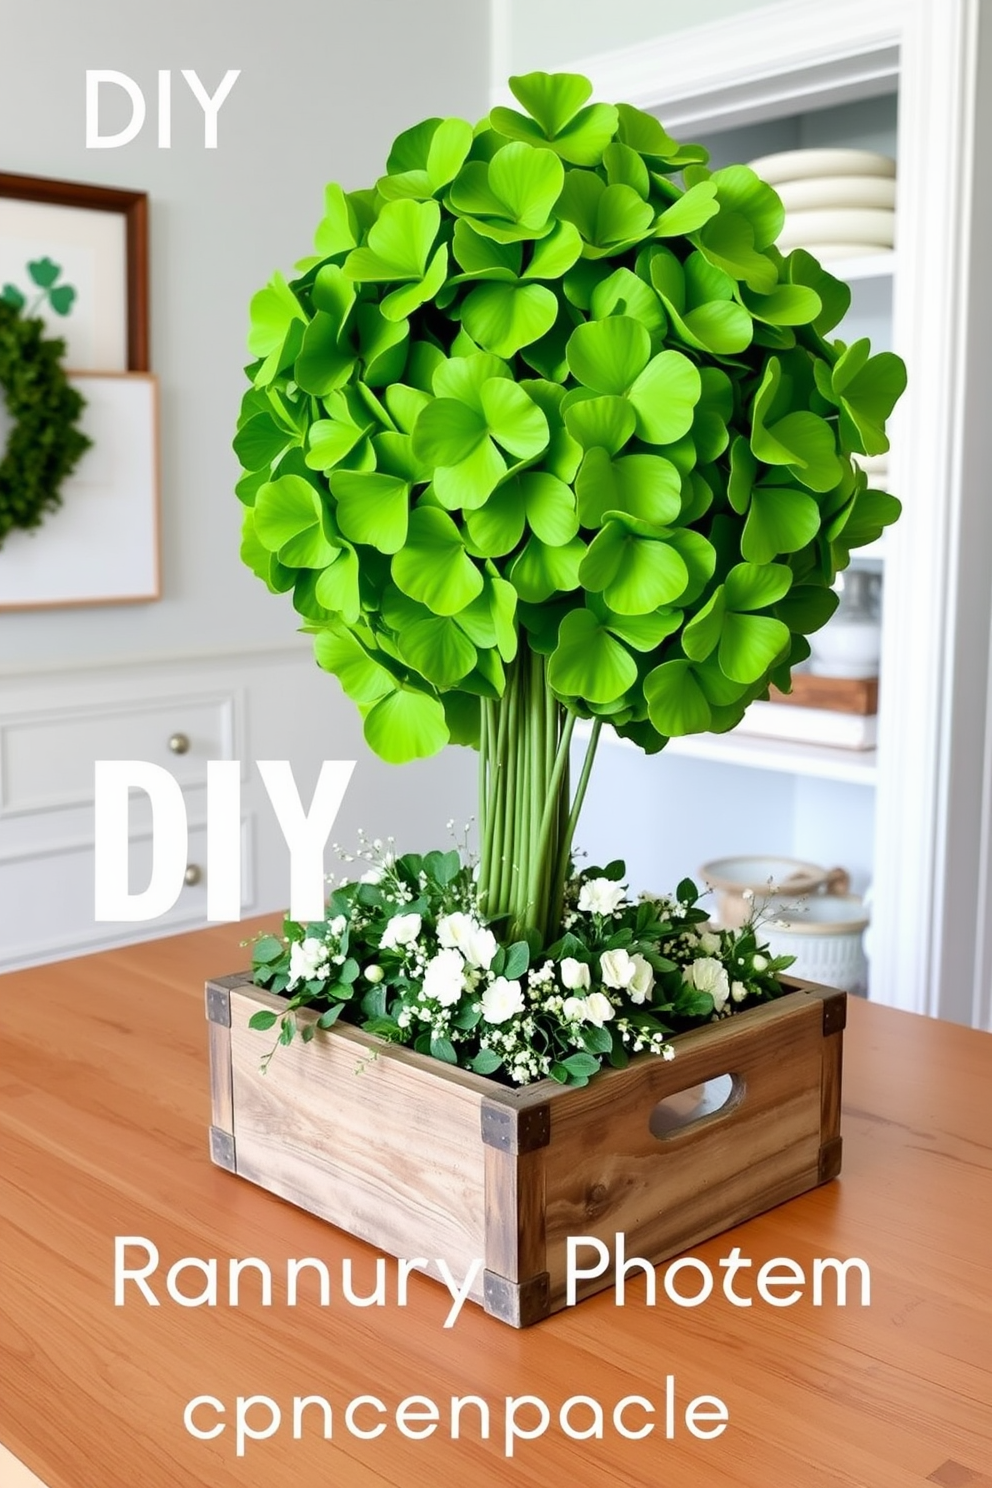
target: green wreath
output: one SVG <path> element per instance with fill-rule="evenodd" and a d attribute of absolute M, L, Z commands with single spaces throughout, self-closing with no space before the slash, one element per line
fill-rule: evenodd
<path fill-rule="evenodd" d="M 40 525 L 49 511 L 61 505 L 60 487 L 92 442 L 76 425 L 86 402 L 69 384 L 59 361 L 66 350 L 63 340 L 45 339 L 43 321 L 23 316 L 19 304 L 0 297 L 0 391 L 13 422 L 0 465 L 0 547 L 13 527 L 30 529 Z"/>

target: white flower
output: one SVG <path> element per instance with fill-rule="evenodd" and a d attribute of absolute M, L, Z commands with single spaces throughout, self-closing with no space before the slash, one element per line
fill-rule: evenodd
<path fill-rule="evenodd" d="M 614 1009 L 608 998 L 602 993 L 593 991 L 585 1001 L 586 1006 L 585 1020 L 599 1027 L 614 1017 Z"/>
<path fill-rule="evenodd" d="M 627 951 L 621 948 L 603 952 L 600 957 L 601 978 L 606 986 L 620 990 L 628 988 L 638 969 Z"/>
<path fill-rule="evenodd" d="M 755 971 L 760 972 L 767 969 L 768 963 L 767 958 L 761 954 L 757 954 L 753 957 L 752 964 Z"/>
<path fill-rule="evenodd" d="M 498 948 L 496 939 L 492 931 L 482 925 L 474 925 L 462 949 L 470 965 L 487 970 L 490 966 Z"/>
<path fill-rule="evenodd" d="M 665 1061 L 672 1061 L 675 1057 L 675 1052 L 674 1047 L 670 1044 L 666 1044 L 662 1050 L 662 1056 Z"/>
<path fill-rule="evenodd" d="M 409 946 L 416 942 L 422 928 L 422 919 L 419 913 L 392 915 L 382 935 L 381 944 L 382 949 L 393 949 Z"/>
<path fill-rule="evenodd" d="M 481 1001 L 483 1015 L 487 1022 L 495 1024 L 504 1023 L 517 1014 L 523 1011 L 525 1004 L 520 982 L 499 976 L 485 989 Z"/>
<path fill-rule="evenodd" d="M 344 933 L 347 927 L 348 921 L 344 915 L 338 915 L 331 920 L 328 924 L 328 934 L 338 940 Z"/>
<path fill-rule="evenodd" d="M 571 990 L 588 990 L 590 986 L 590 970 L 587 964 L 571 957 L 564 957 L 560 964 L 560 979 L 565 988 Z M 571 1001 L 579 999 L 568 999 Z"/>
<path fill-rule="evenodd" d="M 364 872 L 361 876 L 359 882 L 376 886 L 381 880 L 383 876 L 383 870 L 377 867 L 373 867 Z"/>
<path fill-rule="evenodd" d="M 291 945 L 290 956 L 290 979 L 287 987 L 292 988 L 297 982 L 310 980 L 328 975 L 328 948 L 324 942 L 314 937 L 307 937 L 301 942 L 295 942 Z"/>
<path fill-rule="evenodd" d="M 627 985 L 627 990 L 631 1001 L 636 1004 L 643 1004 L 650 996 L 653 990 L 655 982 L 653 970 L 650 964 L 642 954 L 636 952 L 631 959 L 634 971 Z"/>
<path fill-rule="evenodd" d="M 624 886 L 604 877 L 585 881 L 581 887 L 578 900 L 578 910 L 603 916 L 612 914 L 624 898 Z"/>
<path fill-rule="evenodd" d="M 472 967 L 488 969 L 496 953 L 497 943 L 492 932 L 478 923 L 472 916 L 460 911 L 455 911 L 450 914 L 440 917 L 437 923 L 437 935 L 441 947 L 458 949 Z"/>
<path fill-rule="evenodd" d="M 382 967 L 377 964 L 373 963 L 365 968 L 364 975 L 365 980 L 374 985 L 380 983 L 384 977 L 384 972 Z"/>
<path fill-rule="evenodd" d="M 472 923 L 470 916 L 460 911 L 456 911 L 438 918 L 436 930 L 439 943 L 444 948 L 459 948 L 468 928 Z"/>
<path fill-rule="evenodd" d="M 721 939 L 719 935 L 713 932 L 706 931 L 700 934 L 698 943 L 706 956 L 714 956 L 718 954 L 721 948 Z"/>
<path fill-rule="evenodd" d="M 697 990 L 710 993 L 713 999 L 714 1007 L 717 1012 L 721 1011 L 730 996 L 730 986 L 726 969 L 719 960 L 709 957 L 702 957 L 693 961 L 687 970 L 688 974 L 687 978 Z"/>
<path fill-rule="evenodd" d="M 571 997 L 565 999 L 562 1005 L 562 1015 L 566 1022 L 578 1022 L 585 1021 L 586 1015 L 586 999 L 577 997 Z"/>
<path fill-rule="evenodd" d="M 436 1000 L 444 1006 L 451 1006 L 458 1002 L 462 994 L 465 962 L 460 952 L 453 948 L 443 948 L 428 963 L 424 974 L 423 991 L 427 998 Z"/>
<path fill-rule="evenodd" d="M 734 1002 L 741 1002 L 747 997 L 747 988 L 740 980 L 734 980 L 731 985 L 731 997 Z"/>

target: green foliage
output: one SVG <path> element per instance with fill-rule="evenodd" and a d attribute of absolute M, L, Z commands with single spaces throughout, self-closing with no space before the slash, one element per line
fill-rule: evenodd
<path fill-rule="evenodd" d="M 368 866 L 357 881 L 341 881 L 331 894 L 325 921 L 308 924 L 285 920 L 283 938 L 264 933 L 253 944 L 253 980 L 284 999 L 282 1010 L 260 1009 L 249 1018 L 250 1029 L 278 1032 L 263 1065 L 298 1035 L 308 1044 L 340 1020 L 444 1062 L 518 1086 L 549 1076 L 563 1084 L 584 1085 L 607 1063 L 618 1067 L 640 1052 L 675 1058 L 669 1035 L 735 1013 L 785 993 L 779 975 L 792 958 L 775 958 L 758 941 L 754 922 L 736 930 L 709 931 L 694 882 L 684 879 L 673 897 L 628 898 L 623 861 L 588 869 L 568 882 L 564 897 L 564 932 L 548 945 L 537 938 L 510 940 L 502 925 L 487 926 L 472 868 L 457 851 L 395 855 L 362 835 L 356 860 Z"/>
<path fill-rule="evenodd" d="M 13 423 L 0 464 L 0 546 L 13 528 L 31 529 L 41 525 L 47 513 L 61 505 L 60 487 L 91 442 L 77 426 L 85 400 L 70 386 L 59 362 L 65 350 L 63 341 L 46 339 L 43 322 L 23 314 L 24 296 L 8 284 L 0 297 L 0 392 Z M 73 290 L 55 283 L 60 270 L 47 259 L 28 265 L 32 277 L 57 313 L 67 314 Z"/>
<path fill-rule="evenodd" d="M 566 713 L 605 718 L 644 748 L 657 749 L 673 734 L 733 727 L 751 701 L 807 654 L 803 636 L 830 617 L 835 571 L 898 515 L 898 501 L 868 489 L 851 456 L 886 450 L 885 422 L 906 381 L 899 358 L 825 339 L 849 305 L 849 291 L 801 249 L 785 256 L 774 246 L 784 218 L 777 194 L 743 165 L 709 172 L 702 147 L 678 145 L 652 117 L 626 105 L 591 104 L 585 78 L 537 73 L 510 80 L 520 109 L 498 107 L 474 130 L 460 119 L 430 119 L 399 136 L 374 190 L 349 193 L 330 185 L 313 255 L 289 284 L 278 274 L 252 301 L 250 380 L 234 445 L 243 464 L 244 559 L 274 592 L 292 591 L 318 655 L 363 713 L 368 744 L 390 761 L 412 759 L 479 735 L 466 721 L 482 700 L 499 701 L 521 645 L 547 657 L 545 683 Z"/>

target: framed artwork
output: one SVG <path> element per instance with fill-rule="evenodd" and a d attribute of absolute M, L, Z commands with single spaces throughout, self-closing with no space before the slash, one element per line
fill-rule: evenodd
<path fill-rule="evenodd" d="M 0 549 L 0 610 L 154 600 L 160 596 L 158 536 L 159 518 L 158 382 L 151 373 L 72 373 L 70 380 L 86 400 L 80 426 L 93 442 L 62 486 L 63 501 L 36 529 L 10 531 Z"/>
<path fill-rule="evenodd" d="M 27 266 L 47 259 L 59 267 L 62 279 L 76 289 L 71 314 L 62 317 L 44 302 L 35 311 L 52 335 L 66 340 L 65 366 L 78 372 L 144 372 L 149 370 L 148 293 L 148 215 L 146 193 L 0 172 L 0 283 L 24 287 Z"/>
<path fill-rule="evenodd" d="M 61 364 L 85 403 L 79 426 L 92 443 L 59 489 L 61 503 L 37 526 L 10 529 L 0 546 L 0 611 L 58 606 L 136 602 L 159 598 L 159 463 L 157 383 L 149 371 L 148 214 L 146 193 L 0 172 L 0 294 L 12 299 L 26 319 L 43 321 L 45 336 L 66 342 Z M 0 459 L 12 421 L 0 397 Z"/>

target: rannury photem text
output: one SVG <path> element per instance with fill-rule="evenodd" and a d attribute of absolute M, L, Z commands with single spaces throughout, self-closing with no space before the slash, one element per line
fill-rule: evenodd
<path fill-rule="evenodd" d="M 439 1399 L 416 1392 L 392 1401 L 373 1391 L 343 1399 L 312 1393 L 280 1400 L 268 1394 L 245 1392 L 226 1400 L 204 1390 L 186 1401 L 182 1414 L 185 1431 L 201 1441 L 224 1437 L 242 1458 L 250 1445 L 278 1436 L 298 1440 L 314 1435 L 330 1441 L 342 1436 L 370 1442 L 394 1432 L 414 1443 L 439 1434 L 453 1441 L 465 1436 L 500 1442 L 503 1455 L 510 1459 L 526 1444 L 556 1431 L 574 1440 L 674 1438 L 683 1434 L 705 1442 L 721 1435 L 730 1423 L 729 1406 L 715 1393 L 687 1397 L 673 1374 L 653 1385 L 651 1395 L 637 1393 L 610 1400 L 580 1393 L 556 1403 L 532 1393 L 491 1400 L 471 1392 Z M 143 1234 L 115 1236 L 114 1306 L 239 1307 L 244 1300 L 263 1307 L 406 1308 L 412 1272 L 429 1270 L 441 1281 L 451 1301 L 441 1327 L 452 1328 L 480 1281 L 484 1265 L 480 1257 L 456 1272 L 444 1258 L 413 1257 L 392 1262 L 382 1255 L 359 1271 L 348 1256 L 333 1267 L 318 1256 L 287 1258 L 277 1267 L 257 1256 L 233 1258 L 182 1256 L 165 1265 L 155 1242 Z M 573 1236 L 567 1240 L 566 1305 L 575 1305 L 587 1284 L 613 1270 L 615 1306 L 695 1308 L 721 1298 L 735 1308 L 789 1308 L 806 1299 L 815 1307 L 870 1306 L 870 1269 L 862 1258 L 815 1257 L 807 1267 L 784 1255 L 757 1263 L 735 1246 L 714 1265 L 689 1255 L 656 1267 L 643 1257 L 626 1255 L 625 1236 L 618 1231 L 611 1247 L 599 1236 Z M 628 1296 L 629 1281 L 643 1282 L 634 1299 Z"/>

